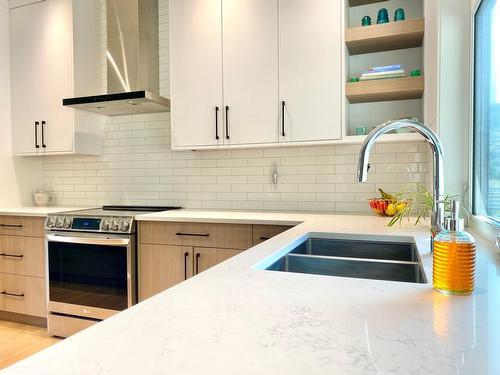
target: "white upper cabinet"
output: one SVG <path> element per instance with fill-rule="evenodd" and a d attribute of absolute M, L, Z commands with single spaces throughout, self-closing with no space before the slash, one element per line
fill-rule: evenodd
<path fill-rule="evenodd" d="M 340 1 L 324 0 L 279 0 L 279 90 L 281 115 L 280 124 L 280 142 L 303 142 L 341 139 L 341 114 L 342 92 L 342 10 Z"/>
<path fill-rule="evenodd" d="M 275 143 L 278 139 L 278 132 L 279 108 L 277 104 L 278 92 L 278 45 L 277 0 L 223 0 L 223 72 L 225 131 L 225 143 L 233 145 Z"/>
<path fill-rule="evenodd" d="M 63 107 L 62 100 L 68 97 L 90 95 L 100 89 L 99 54 L 99 10 L 95 1 L 89 1 L 84 4 L 69 0 L 47 0 L 46 1 L 10 8 L 11 44 L 11 86 L 13 154 L 21 155 L 71 154 L 75 153 L 90 154 L 100 154 L 101 137 L 103 117 L 97 115 Z"/>
<path fill-rule="evenodd" d="M 221 0 L 170 0 L 170 57 L 172 104 L 171 116 L 172 122 L 172 147 L 188 147 L 211 146 L 223 143 L 222 52 L 222 7 Z"/>
<path fill-rule="evenodd" d="M 342 124 L 341 112 L 342 94 L 342 6 L 340 1 L 321 0 L 170 0 L 170 35 L 172 119 L 172 145 L 174 149 L 193 149 L 211 147 L 254 146 L 284 143 L 324 141 L 340 139 Z"/>

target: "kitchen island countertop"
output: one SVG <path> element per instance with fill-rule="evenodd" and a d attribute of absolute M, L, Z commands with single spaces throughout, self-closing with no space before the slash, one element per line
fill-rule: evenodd
<path fill-rule="evenodd" d="M 472 231 L 478 242 L 476 290 L 472 296 L 446 296 L 432 289 L 432 257 L 429 253 L 429 230 L 423 227 L 386 228 L 387 219 L 373 216 L 251 212 L 224 212 L 179 210 L 138 216 L 138 221 L 191 221 L 298 225 L 192 278 L 4 370 L 1 374 L 76 374 L 80 375 L 139 374 L 173 374 L 177 375 L 212 374 L 330 374 L 500 374 L 500 255 L 493 245 Z M 259 268 L 268 257 L 282 254 L 295 244 L 311 236 L 325 233 L 350 234 L 354 236 L 403 236 L 416 242 L 426 272 L 428 283 L 418 284 L 267 271 Z"/>

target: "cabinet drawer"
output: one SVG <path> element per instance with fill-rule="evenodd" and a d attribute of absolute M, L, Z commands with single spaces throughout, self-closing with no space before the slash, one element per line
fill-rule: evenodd
<path fill-rule="evenodd" d="M 28 276 L 45 277 L 45 241 L 43 238 L 10 236 L 0 236 L 0 273 L 7 273 Z"/>
<path fill-rule="evenodd" d="M 48 326 L 48 331 L 49 335 L 53 336 L 64 337 L 69 337 L 77 333 L 98 323 L 97 321 L 80 319 L 75 318 L 67 316 L 62 316 L 51 314 L 49 314 L 47 318 Z"/>
<path fill-rule="evenodd" d="M 269 239 L 291 228 L 293 226 L 270 225 L 253 225 L 253 245 L 256 245 Z"/>
<path fill-rule="evenodd" d="M 147 223 L 140 223 L 139 232 L 140 243 L 163 244 L 186 246 L 215 247 L 247 250 L 252 246 L 252 225 L 228 224 L 190 223 L 169 223 L 161 222 L 155 223 L 149 222 Z"/>
<path fill-rule="evenodd" d="M 44 237 L 44 226 L 45 218 L 14 217 L 16 216 L 0 216 L 0 235 L 26 236 L 37 237 Z"/>
<path fill-rule="evenodd" d="M 47 312 L 46 303 L 46 287 L 44 278 L 13 275 L 4 274 L 0 274 L 0 310 L 22 314 L 35 316 L 46 317 Z"/>

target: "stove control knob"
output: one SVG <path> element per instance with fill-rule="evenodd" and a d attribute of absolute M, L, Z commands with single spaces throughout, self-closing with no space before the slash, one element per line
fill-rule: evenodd
<path fill-rule="evenodd" d="M 121 224 L 120 228 L 122 232 L 126 232 L 128 231 L 130 227 L 130 223 L 126 220 L 123 220 L 121 223 Z"/>
<path fill-rule="evenodd" d="M 56 218 L 51 216 L 49 216 L 47 220 L 46 226 L 49 228 L 53 228 L 55 226 L 56 222 Z"/>
<path fill-rule="evenodd" d="M 64 218 L 63 222 L 63 226 L 65 229 L 69 229 L 71 226 L 72 222 L 70 218 Z"/>
<path fill-rule="evenodd" d="M 63 220 L 63 218 L 62 217 L 58 217 L 56 220 L 56 225 L 55 223 L 56 228 L 62 228 L 64 223 Z"/>
<path fill-rule="evenodd" d="M 119 230 L 119 224 L 118 220 L 115 219 L 112 221 L 111 228 L 114 232 L 115 231 Z"/>
<path fill-rule="evenodd" d="M 106 220 L 103 220 L 102 229 L 106 231 L 109 231 L 111 227 L 111 225 L 109 221 L 109 220 L 104 219 Z"/>

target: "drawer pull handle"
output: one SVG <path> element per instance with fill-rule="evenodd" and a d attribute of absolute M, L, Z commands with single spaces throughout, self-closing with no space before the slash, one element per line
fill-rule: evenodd
<path fill-rule="evenodd" d="M 229 113 L 229 106 L 225 106 L 225 136 L 228 141 L 230 139 L 229 130 L 229 117 L 228 119 Z"/>
<path fill-rule="evenodd" d="M 260 240 L 265 241 L 270 239 L 270 237 L 265 237 L 261 236 L 260 239 Z"/>
<path fill-rule="evenodd" d="M 217 105 L 215 108 L 215 139 L 218 140 L 219 140 L 218 127 L 218 120 L 219 108 Z"/>
<path fill-rule="evenodd" d="M 23 293 L 12 293 L 5 291 L 4 291 L 0 292 L 1 296 L 2 295 L 14 297 L 20 297 L 20 298 L 25 296 L 25 294 Z"/>
<path fill-rule="evenodd" d="M 184 280 L 187 280 L 187 261 L 189 254 L 190 253 L 186 252 L 184 254 Z"/>
<path fill-rule="evenodd" d="M 45 129 L 46 121 L 42 121 L 41 123 L 42 137 L 41 136 L 42 142 L 42 148 L 46 148 L 47 147 L 45 143 Z"/>
<path fill-rule="evenodd" d="M 21 224 L 0 224 L 0 227 L 9 228 L 23 228 L 23 225 Z"/>
<path fill-rule="evenodd" d="M 195 266 L 196 276 L 199 272 L 199 259 L 201 255 L 200 253 L 197 253 L 195 257 L 196 263 L 195 261 Z"/>
<path fill-rule="evenodd" d="M 35 146 L 37 149 L 41 147 L 40 146 L 38 143 L 38 130 L 39 122 L 37 121 L 35 121 L 34 125 L 35 141 Z"/>
<path fill-rule="evenodd" d="M 175 234 L 178 236 L 186 236 L 203 237 L 208 237 L 211 235 L 209 234 L 192 233 L 188 233 L 178 232 Z"/>
<path fill-rule="evenodd" d="M 284 137 L 286 136 L 285 129 L 285 101 L 282 101 L 282 132 L 282 136 Z"/>
<path fill-rule="evenodd" d="M 22 258 L 25 256 L 21 254 L 14 254 L 0 253 L 0 256 L 6 257 L 17 258 Z"/>

